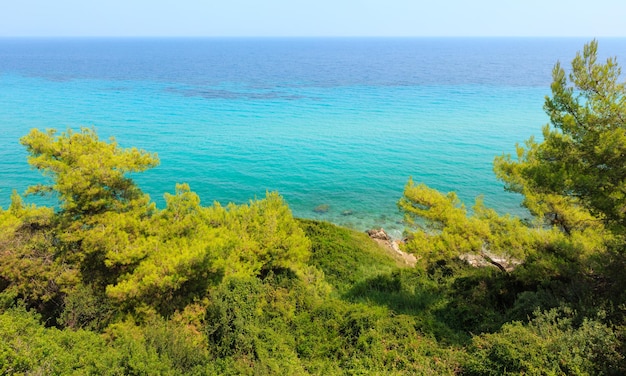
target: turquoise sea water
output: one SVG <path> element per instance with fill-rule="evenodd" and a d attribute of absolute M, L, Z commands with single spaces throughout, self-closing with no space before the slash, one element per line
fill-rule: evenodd
<path fill-rule="evenodd" d="M 515 143 L 539 134 L 548 117 L 541 111 L 545 95 L 549 94 L 550 70 L 556 60 L 569 61 L 585 41 L 568 39 L 540 40 L 530 39 L 396 39 L 180 40 L 5 40 L 0 41 L 0 206 L 7 207 L 12 188 L 20 191 L 42 179 L 36 171 L 30 171 L 18 139 L 32 128 L 74 128 L 93 125 L 103 139 L 114 136 L 122 147 L 136 146 L 159 154 L 161 165 L 134 177 L 138 183 L 161 206 L 163 192 L 172 192 L 176 182 L 188 182 L 206 205 L 214 201 L 241 203 L 275 190 L 283 195 L 296 216 L 323 219 L 361 230 L 381 225 L 399 237 L 403 227 L 396 206 L 408 177 L 444 191 L 454 190 L 471 206 L 475 197 L 483 194 L 486 204 L 504 212 L 523 214 L 518 196 L 505 192 L 492 173 L 493 156 L 514 151 Z M 626 56 L 626 40 L 609 40 L 604 47 L 609 55 Z M 325 214 L 313 211 L 319 205 L 329 205 Z"/>

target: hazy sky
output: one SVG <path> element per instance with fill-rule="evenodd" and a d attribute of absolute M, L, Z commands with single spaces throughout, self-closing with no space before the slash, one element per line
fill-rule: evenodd
<path fill-rule="evenodd" d="M 0 36 L 580 36 L 587 37 L 626 36 L 626 0 L 399 0 L 130 0 L 0 0 Z"/>

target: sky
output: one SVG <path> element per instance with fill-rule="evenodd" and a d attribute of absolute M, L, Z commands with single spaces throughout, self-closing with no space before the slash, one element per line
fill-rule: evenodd
<path fill-rule="evenodd" d="M 626 37 L 626 0 L 429 0 L 182 0 L 0 0 L 0 37 L 29 36 L 53 37 L 58 36 L 131 36 L 140 37 L 155 36 L 257 37 L 400 36 L 543 36 Z"/>

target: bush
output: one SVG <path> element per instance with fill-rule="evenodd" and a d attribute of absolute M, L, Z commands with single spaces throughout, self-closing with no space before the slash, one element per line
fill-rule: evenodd
<path fill-rule="evenodd" d="M 581 326 L 575 327 L 572 322 L 573 313 L 566 309 L 554 309 L 541 313 L 537 312 L 533 320 L 526 325 L 516 322 L 505 324 L 498 333 L 481 335 L 474 338 L 470 353 L 470 357 L 464 368 L 464 375 L 513 375 L 522 374 L 545 375 L 584 375 L 595 374 L 618 375 L 624 374 L 624 358 L 620 351 L 620 343 L 614 330 L 604 324 L 599 319 L 585 319 Z"/>

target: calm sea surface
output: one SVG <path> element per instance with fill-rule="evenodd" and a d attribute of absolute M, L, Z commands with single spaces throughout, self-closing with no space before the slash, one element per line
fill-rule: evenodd
<path fill-rule="evenodd" d="M 94 127 L 103 139 L 114 136 L 122 147 L 136 146 L 159 154 L 161 165 L 133 178 L 161 206 L 164 192 L 173 192 L 176 182 L 188 182 L 207 206 L 214 201 L 241 203 L 275 190 L 283 195 L 296 216 L 323 219 L 359 229 L 383 226 L 398 236 L 402 230 L 396 204 L 409 177 L 444 191 L 455 190 L 470 207 L 477 195 L 484 195 L 485 203 L 503 212 L 522 214 L 519 196 L 505 192 L 492 173 L 493 156 L 514 151 L 515 143 L 539 134 L 547 119 L 541 107 L 548 94 L 552 68 L 557 59 L 568 64 L 587 39 L 472 39 L 0 39 L 0 206 L 7 208 L 12 190 L 24 191 L 27 186 L 44 180 L 38 172 L 30 170 L 18 139 L 32 129 Z M 626 59 L 626 39 L 600 39 L 601 56 L 617 56 L 623 66 Z M 318 205 L 329 205 L 325 214 L 313 211 Z"/>

